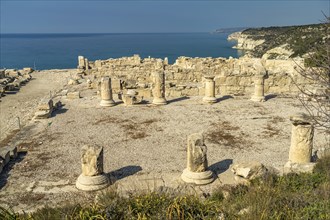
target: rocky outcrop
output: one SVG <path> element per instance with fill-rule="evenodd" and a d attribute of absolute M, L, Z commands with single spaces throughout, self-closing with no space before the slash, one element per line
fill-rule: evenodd
<path fill-rule="evenodd" d="M 262 59 L 271 59 L 273 58 L 285 60 L 290 58 L 291 55 L 293 55 L 294 51 L 290 49 L 289 50 L 288 44 L 283 44 L 283 45 L 273 48 L 267 51 L 262 57 Z"/>
<path fill-rule="evenodd" d="M 246 35 L 241 32 L 237 32 L 228 36 L 227 40 L 235 40 L 237 41 L 237 45 L 232 48 L 246 50 L 253 50 L 256 46 L 260 45 L 266 41 L 263 39 L 255 40 L 251 39 L 249 35 Z"/>

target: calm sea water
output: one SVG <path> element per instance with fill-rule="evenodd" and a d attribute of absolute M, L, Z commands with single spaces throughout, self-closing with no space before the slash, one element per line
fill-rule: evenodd
<path fill-rule="evenodd" d="M 78 55 L 82 55 L 86 57 L 90 60 L 116 58 L 138 54 L 143 58 L 150 56 L 157 58 L 161 58 L 168 57 L 170 63 L 174 63 L 175 59 L 180 56 L 197 57 L 240 57 L 239 51 L 231 48 L 235 42 L 228 42 L 227 39 L 228 34 L 192 33 L 169 33 L 167 34 L 1 34 L 1 50 L 0 68 L 12 68 L 35 67 L 40 70 L 42 69 L 65 68 L 75 68 L 77 65 L 77 59 Z"/>

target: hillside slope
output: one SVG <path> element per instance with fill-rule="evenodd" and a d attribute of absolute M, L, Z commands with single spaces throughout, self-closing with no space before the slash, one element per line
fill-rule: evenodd
<path fill-rule="evenodd" d="M 245 50 L 248 55 L 252 57 L 260 57 L 276 59 L 281 59 L 304 56 L 306 53 L 313 52 L 315 47 L 321 47 L 326 44 L 330 44 L 330 27 L 329 22 L 325 24 L 317 24 L 297 26 L 274 27 L 258 28 L 250 28 L 243 31 L 234 33 L 228 36 L 228 40 L 237 40 L 237 44 L 236 48 Z"/>

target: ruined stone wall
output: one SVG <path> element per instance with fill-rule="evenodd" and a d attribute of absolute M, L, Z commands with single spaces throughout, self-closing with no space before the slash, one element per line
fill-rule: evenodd
<path fill-rule="evenodd" d="M 216 84 L 216 95 L 248 95 L 253 93 L 254 86 L 253 75 L 267 73 L 267 77 L 265 81 L 265 94 L 293 94 L 298 91 L 291 78 L 291 77 L 300 83 L 304 83 L 295 69 L 296 65 L 303 65 L 303 60 L 264 60 L 257 58 L 241 58 L 237 59 L 231 58 L 227 59 L 223 58 L 199 58 L 179 57 L 173 65 L 168 65 L 166 60 L 151 58 L 141 59 L 137 54 L 132 57 L 125 57 L 116 59 L 98 60 L 89 63 L 90 68 L 87 73 L 98 77 L 105 76 L 111 76 L 113 87 L 115 93 L 120 90 L 120 87 L 137 89 L 139 93 L 147 97 L 151 97 L 151 73 L 158 71 L 165 71 L 166 83 L 166 97 L 173 97 L 203 95 L 204 93 L 203 75 L 214 75 Z"/>

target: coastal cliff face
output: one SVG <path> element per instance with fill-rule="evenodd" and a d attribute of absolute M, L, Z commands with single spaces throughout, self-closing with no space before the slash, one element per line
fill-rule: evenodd
<path fill-rule="evenodd" d="M 281 60 L 290 58 L 303 57 L 318 50 L 326 45 L 330 43 L 330 35 L 328 34 L 330 30 L 330 24 L 319 24 L 296 26 L 275 27 L 259 28 L 250 28 L 243 31 L 234 33 L 228 36 L 228 40 L 236 40 L 238 45 L 233 48 L 241 49 L 246 51 L 246 56 L 267 59 L 277 59 Z"/>
<path fill-rule="evenodd" d="M 232 34 L 231 33 L 228 37 L 228 40 L 233 40 L 237 41 L 237 45 L 232 48 L 246 50 L 252 50 L 257 46 L 265 42 L 265 40 L 263 39 L 258 40 L 254 40 L 250 38 L 249 39 L 249 35 L 243 34 L 241 33 L 243 32 L 236 32 Z"/>
<path fill-rule="evenodd" d="M 216 94 L 225 95 L 248 95 L 253 93 L 254 89 L 254 76 L 260 74 L 267 74 L 267 78 L 265 81 L 265 92 L 275 94 L 297 94 L 298 90 L 292 80 L 300 84 L 305 84 L 304 80 L 300 78 L 298 73 L 295 69 L 298 65 L 303 66 L 303 59 L 287 60 L 264 59 L 244 57 L 237 59 L 232 58 L 228 59 L 222 58 L 201 58 L 179 57 L 173 65 L 167 64 L 166 60 L 151 58 L 142 59 L 137 55 L 130 57 L 125 57 L 117 59 L 99 60 L 93 62 L 89 62 L 90 69 L 85 72 L 96 77 L 95 81 L 102 76 L 110 76 L 112 79 L 113 89 L 115 93 L 120 91 L 121 87 L 135 89 L 144 97 L 151 97 L 151 76 L 153 72 L 164 71 L 166 79 L 166 96 L 169 97 L 204 95 L 204 75 L 211 75 L 215 76 L 216 88 Z"/>

